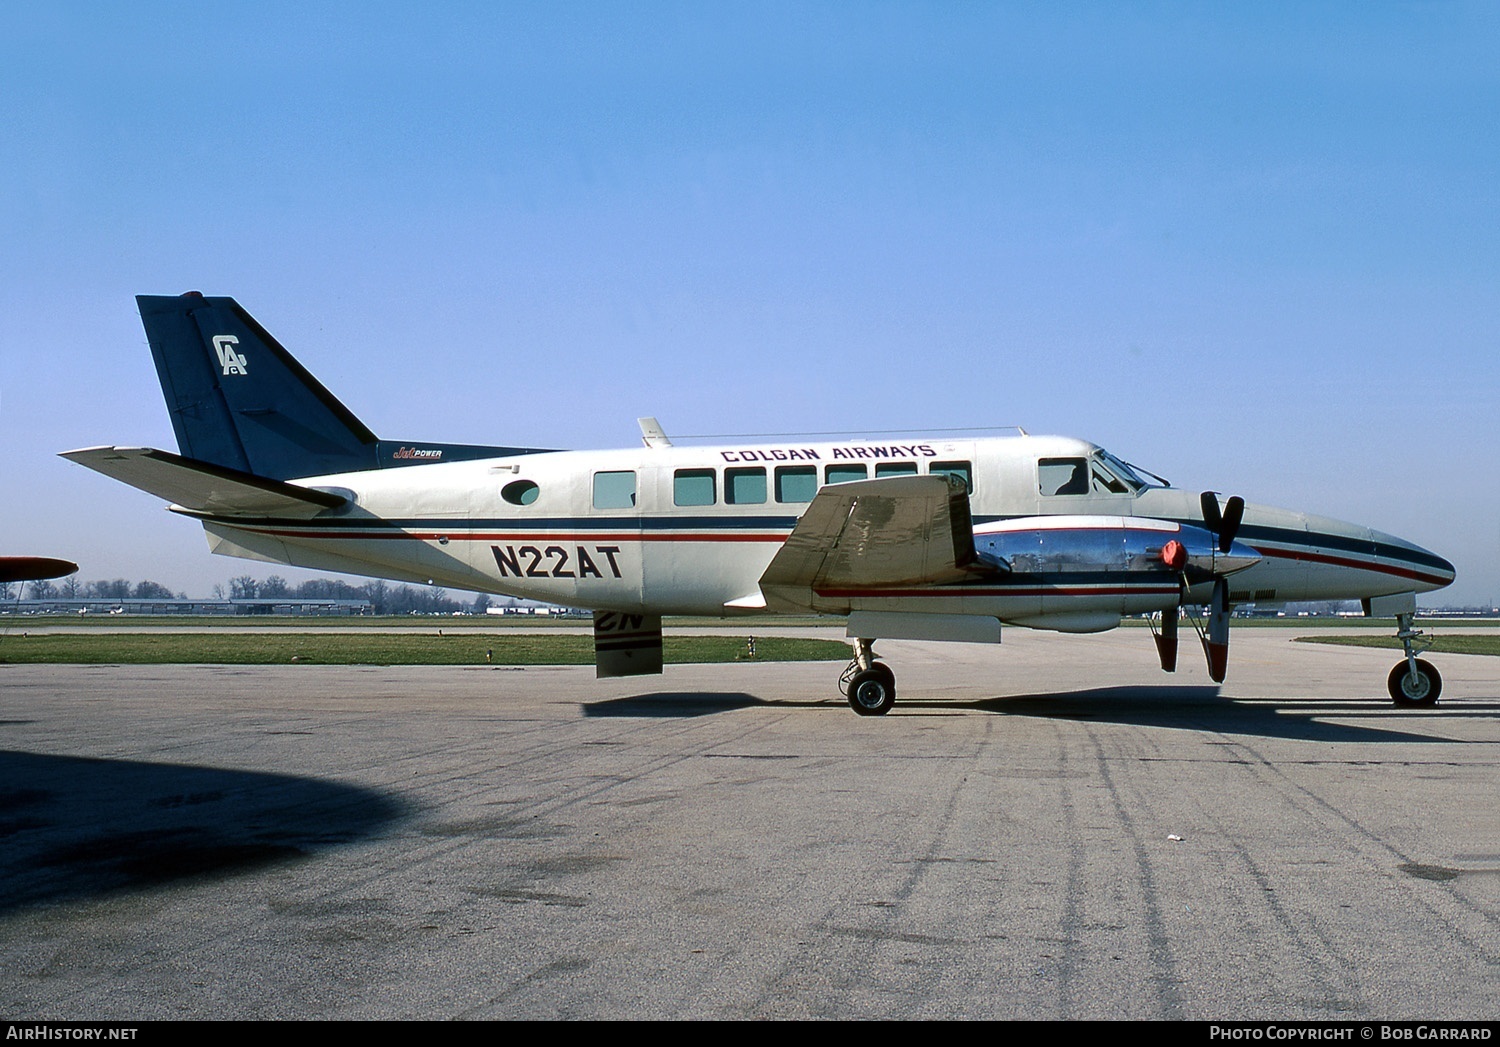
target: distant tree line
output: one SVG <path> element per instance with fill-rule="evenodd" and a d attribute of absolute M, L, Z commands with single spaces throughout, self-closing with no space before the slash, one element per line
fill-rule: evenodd
<path fill-rule="evenodd" d="M 306 581 L 294 586 L 280 576 L 272 575 L 261 581 L 247 575 L 232 579 L 228 582 L 227 597 L 233 599 L 365 599 L 371 602 L 373 613 L 381 615 L 422 614 L 447 614 L 467 610 L 482 612 L 488 605 L 488 596 L 482 596 L 469 604 L 452 598 L 441 588 L 401 584 L 393 586 L 382 580 L 374 580 L 357 586 L 340 580 L 321 578 Z M 226 590 L 217 584 L 214 588 L 215 598 L 224 598 Z"/>
<path fill-rule="evenodd" d="M 242 576 L 230 580 L 227 586 L 215 583 L 212 590 L 212 599 L 332 599 L 369 600 L 375 614 L 447 614 L 467 610 L 482 614 L 489 605 L 489 596 L 481 595 L 468 603 L 453 599 L 441 588 L 402 584 L 393 586 L 380 579 L 356 586 L 340 580 L 317 578 L 293 585 L 280 576 L 273 575 L 263 580 Z M 71 577 L 59 580 L 41 580 L 24 583 L 0 583 L 0 599 L 88 599 L 111 600 L 142 599 L 189 599 L 185 593 L 174 593 L 163 585 L 149 580 L 133 583 L 125 579 L 86 582 Z"/>
<path fill-rule="evenodd" d="M 149 580 L 133 583 L 125 579 L 85 582 L 74 576 L 58 580 L 37 580 L 24 583 L 0 583 L 0 599 L 15 599 L 22 596 L 32 599 L 94 599 L 111 600 L 134 599 L 187 599 L 186 593 L 175 593 L 163 585 Z"/>

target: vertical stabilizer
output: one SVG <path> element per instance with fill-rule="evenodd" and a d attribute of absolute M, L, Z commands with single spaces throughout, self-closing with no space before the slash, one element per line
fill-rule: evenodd
<path fill-rule="evenodd" d="M 208 297 L 192 292 L 178 297 L 139 296 L 137 300 L 181 453 L 185 457 L 264 477 L 282 479 L 377 468 L 378 448 L 376 437 L 231 297 Z"/>

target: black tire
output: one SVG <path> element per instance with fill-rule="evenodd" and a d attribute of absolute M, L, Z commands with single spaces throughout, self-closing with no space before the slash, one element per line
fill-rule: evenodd
<path fill-rule="evenodd" d="M 849 681 L 848 700 L 851 708 L 859 715 L 868 716 L 885 715 L 894 704 L 896 695 L 894 675 L 888 668 L 877 663 L 873 668 L 858 673 Z"/>
<path fill-rule="evenodd" d="M 1441 676 L 1434 666 L 1422 659 L 1416 659 L 1416 676 L 1413 680 L 1407 661 L 1399 662 L 1392 670 L 1388 678 L 1388 691 L 1394 703 L 1399 706 L 1432 706 L 1436 704 L 1440 695 L 1442 686 Z"/>

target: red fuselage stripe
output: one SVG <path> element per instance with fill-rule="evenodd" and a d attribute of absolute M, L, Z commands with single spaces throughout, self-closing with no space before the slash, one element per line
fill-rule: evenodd
<path fill-rule="evenodd" d="M 789 535 L 782 532 L 739 533 L 707 532 L 659 533 L 634 531 L 614 532 L 507 532 L 377 531 L 362 529 L 343 532 L 265 527 L 232 522 L 235 527 L 272 536 L 293 539 L 431 541 L 508 542 L 606 541 L 625 542 L 754 543 L 783 544 Z M 1276 548 L 1262 545 L 1254 548 L 1266 557 L 1369 571 L 1440 586 L 1450 583 L 1452 578 L 1388 564 L 1303 550 Z"/>
<path fill-rule="evenodd" d="M 1269 548 L 1262 546 L 1255 549 L 1264 556 L 1344 567 L 1381 573 L 1437 585 L 1446 585 L 1453 579 L 1446 577 L 1380 563 L 1304 551 Z"/>

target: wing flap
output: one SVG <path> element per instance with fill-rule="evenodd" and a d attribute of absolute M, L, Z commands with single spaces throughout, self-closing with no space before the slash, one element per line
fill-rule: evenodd
<path fill-rule="evenodd" d="M 870 588 L 939 583 L 965 578 L 977 560 L 966 488 L 962 480 L 944 476 L 904 476 L 832 485 L 820 490 L 762 576 L 759 584 L 772 610 L 808 609 L 813 606 L 814 590 L 824 588 Z"/>
<path fill-rule="evenodd" d="M 264 478 L 230 468 L 210 464 L 152 448 L 96 447 L 61 453 L 63 457 L 193 512 L 216 516 L 271 517 L 304 519 L 346 503 L 347 499 L 339 495 Z"/>

